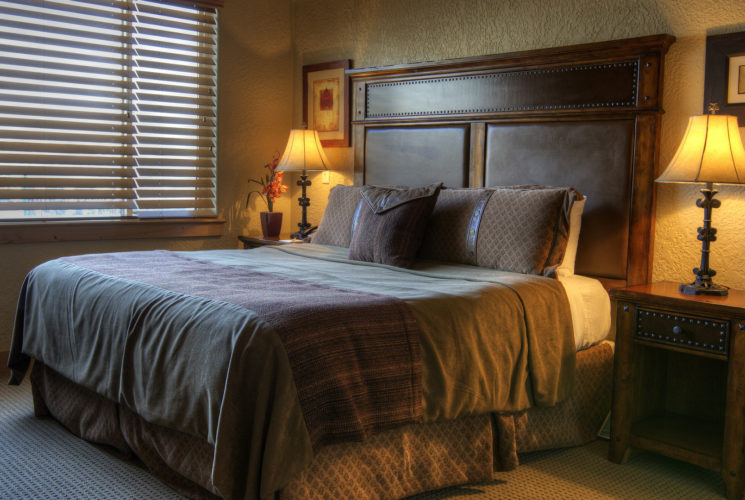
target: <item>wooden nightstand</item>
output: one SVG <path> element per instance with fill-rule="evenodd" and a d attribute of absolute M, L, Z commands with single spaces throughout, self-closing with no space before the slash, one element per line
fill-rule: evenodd
<path fill-rule="evenodd" d="M 745 292 L 731 289 L 727 297 L 680 294 L 677 283 L 657 283 L 613 290 L 609 293 L 617 304 L 615 368 L 609 459 L 620 464 L 628 457 L 629 446 L 656 452 L 720 472 L 726 484 L 728 499 L 742 500 L 745 484 Z"/>
<path fill-rule="evenodd" d="M 303 241 L 297 240 L 290 240 L 288 236 L 282 236 L 274 238 L 270 237 L 258 237 L 239 235 L 238 238 L 243 244 L 245 249 L 257 248 L 258 247 L 270 245 L 281 245 L 288 244 L 303 243 Z"/>

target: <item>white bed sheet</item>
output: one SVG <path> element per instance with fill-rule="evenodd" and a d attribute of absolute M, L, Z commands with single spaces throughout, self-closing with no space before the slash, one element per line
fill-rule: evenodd
<path fill-rule="evenodd" d="M 599 280 L 579 275 L 558 276 L 558 278 L 566 292 L 569 302 L 577 351 L 586 348 L 605 340 L 608 336 L 611 326 L 610 297 Z"/>

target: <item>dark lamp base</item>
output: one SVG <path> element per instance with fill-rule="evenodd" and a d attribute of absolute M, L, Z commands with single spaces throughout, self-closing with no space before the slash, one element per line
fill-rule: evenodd
<path fill-rule="evenodd" d="M 693 272 L 696 278 L 693 283 L 680 285 L 679 289 L 683 294 L 698 295 L 711 295 L 724 296 L 728 295 L 728 288 L 721 285 L 717 285 L 712 282 L 712 278 L 716 275 L 716 271 L 709 267 L 710 243 L 716 240 L 717 229 L 711 227 L 712 213 L 713 208 L 717 208 L 721 205 L 720 201 L 713 198 L 717 191 L 713 189 L 711 182 L 707 182 L 705 187 L 701 189 L 702 199 L 697 200 L 697 206 L 704 209 L 703 227 L 698 227 L 698 240 L 702 242 L 701 257 L 701 263 L 700 267 L 694 268 Z"/>
<path fill-rule="evenodd" d="M 293 239 L 305 240 L 306 239 L 313 233 L 316 228 L 317 227 L 314 227 L 308 230 L 301 230 L 297 232 L 291 234 L 290 237 Z"/>
<path fill-rule="evenodd" d="M 724 286 L 711 283 L 703 283 L 695 282 L 690 284 L 681 284 L 679 288 L 680 291 L 685 294 L 695 295 L 702 294 L 724 296 L 728 295 L 728 288 Z"/>

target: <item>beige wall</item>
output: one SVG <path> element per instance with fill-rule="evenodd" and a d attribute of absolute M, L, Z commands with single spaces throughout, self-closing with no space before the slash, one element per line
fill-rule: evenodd
<path fill-rule="evenodd" d="M 239 248 L 236 235 L 249 231 L 260 232 L 257 212 L 261 209 L 257 199 L 251 202 L 251 209 L 245 209 L 245 197 L 248 192 L 247 178 L 261 175 L 265 163 L 269 161 L 274 150 L 283 148 L 291 124 L 292 98 L 291 0 L 230 0 L 220 16 L 219 51 L 219 93 L 218 97 L 219 135 L 218 209 L 227 220 L 226 235 L 221 238 L 197 238 L 161 240 L 131 240 L 0 245 L 0 351 L 9 348 L 13 321 L 19 288 L 26 273 L 33 267 L 43 262 L 60 256 L 84 253 L 158 249 L 187 250 L 210 248 Z M 284 198 L 276 209 L 288 212 L 289 198 Z M 289 232 L 290 222 L 288 216 L 285 226 Z"/>
<path fill-rule="evenodd" d="M 480 55 L 666 33 L 678 37 L 668 53 L 665 69 L 664 108 L 660 163 L 663 168 L 672 157 L 685 129 L 688 116 L 702 112 L 706 35 L 745 31 L 745 2 L 738 0 L 534 0 L 331 0 L 324 1 L 294 0 L 293 31 L 295 42 L 295 95 L 294 125 L 301 122 L 301 65 L 350 58 L 355 68 Z M 662 184 L 658 189 L 653 280 L 688 281 L 692 279 L 691 269 L 700 262 L 700 244 L 696 239 L 696 229 L 702 222 L 702 211 L 695 206 L 697 187 Z M 722 187 L 719 196 L 724 205 L 714 213 L 714 225 L 718 230 L 718 240 L 712 244 L 711 266 L 719 272 L 715 280 L 730 287 L 745 288 L 745 188 Z M 353 157 L 349 148 L 327 150 L 337 170 L 329 185 L 321 184 L 319 175 L 310 191 L 312 203 L 309 218 L 314 223 L 320 220 L 328 188 L 338 182 L 351 183 Z"/>

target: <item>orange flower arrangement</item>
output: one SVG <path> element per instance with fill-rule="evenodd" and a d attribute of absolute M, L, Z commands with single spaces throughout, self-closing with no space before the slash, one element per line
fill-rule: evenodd
<path fill-rule="evenodd" d="M 262 196 L 267 205 L 268 212 L 272 212 L 275 200 L 280 197 L 282 193 L 286 192 L 287 186 L 282 184 L 283 176 L 283 171 L 276 171 L 280 158 L 279 153 L 275 151 L 273 158 L 269 163 L 263 166 L 269 171 L 265 176 L 259 179 L 249 179 L 248 182 L 258 184 L 262 186 L 262 190 L 253 190 L 248 193 L 246 204 L 247 208 L 252 194 L 256 193 Z"/>

